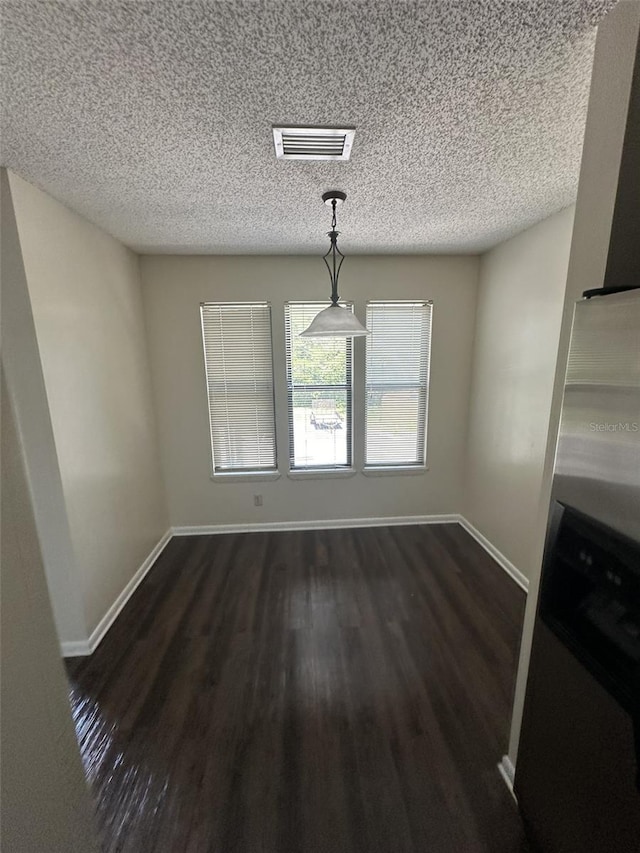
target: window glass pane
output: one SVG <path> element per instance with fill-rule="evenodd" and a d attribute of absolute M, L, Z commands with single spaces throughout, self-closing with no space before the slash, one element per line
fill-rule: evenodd
<path fill-rule="evenodd" d="M 425 465 L 426 434 L 432 307 L 430 303 L 398 302 L 369 302 L 367 308 L 367 326 L 372 334 L 367 338 L 366 379 L 366 438 L 365 463 L 370 466 Z"/>
<path fill-rule="evenodd" d="M 352 373 L 351 366 L 352 340 L 342 338 L 314 339 L 298 337 L 318 312 L 326 307 L 326 303 L 288 303 L 285 307 L 289 419 L 290 469 L 350 467 L 351 463 L 351 429 Z"/>
<path fill-rule="evenodd" d="M 310 391 L 298 389 L 293 391 L 292 397 L 293 415 L 293 467 L 336 467 L 349 465 L 346 422 L 347 402 L 347 393 L 345 389 L 339 389 Z"/>
<path fill-rule="evenodd" d="M 206 303 L 201 306 L 201 314 L 214 472 L 255 472 L 276 470 L 276 455 L 270 306 L 266 303 Z"/>

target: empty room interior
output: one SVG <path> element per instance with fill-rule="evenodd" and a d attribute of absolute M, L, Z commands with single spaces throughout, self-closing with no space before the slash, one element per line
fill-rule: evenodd
<path fill-rule="evenodd" d="M 3 81 L 1 200 L 2 356 L 2 849 L 12 853 L 630 853 L 640 849 L 640 7 L 638 0 L 424 0 L 106 1 L 2 0 Z"/>

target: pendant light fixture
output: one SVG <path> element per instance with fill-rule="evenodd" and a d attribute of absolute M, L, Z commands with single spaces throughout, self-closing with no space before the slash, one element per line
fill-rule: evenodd
<path fill-rule="evenodd" d="M 329 272 L 331 284 L 331 303 L 329 307 L 321 311 L 313 320 L 307 329 L 299 335 L 306 337 L 355 337 L 369 334 L 368 330 L 361 324 L 353 312 L 339 305 L 338 286 L 338 280 L 340 269 L 345 256 L 338 250 L 337 241 L 339 233 L 336 229 L 336 208 L 346 200 L 346 193 L 338 190 L 331 190 L 323 194 L 322 198 L 324 203 L 332 208 L 331 230 L 328 234 L 330 241 L 330 247 L 323 259 Z"/>

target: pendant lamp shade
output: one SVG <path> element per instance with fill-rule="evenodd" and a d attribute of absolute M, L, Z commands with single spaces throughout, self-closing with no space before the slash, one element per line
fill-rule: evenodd
<path fill-rule="evenodd" d="M 331 304 L 330 306 L 318 313 L 306 330 L 299 334 L 303 337 L 355 337 L 369 334 L 368 330 L 362 325 L 353 312 L 336 304 Z"/>
<path fill-rule="evenodd" d="M 334 337 L 343 338 L 361 336 L 369 334 L 368 330 L 361 324 L 353 312 L 339 305 L 338 286 L 338 279 L 340 270 L 344 257 L 338 248 L 337 241 L 339 233 L 336 228 L 336 207 L 345 201 L 347 194 L 338 190 L 333 190 L 322 194 L 323 202 L 332 207 L 332 218 L 331 225 L 332 229 L 328 234 L 330 241 L 330 247 L 323 259 L 329 272 L 331 283 L 331 304 L 314 318 L 309 327 L 299 335 L 305 337 L 317 337 L 321 338 Z"/>

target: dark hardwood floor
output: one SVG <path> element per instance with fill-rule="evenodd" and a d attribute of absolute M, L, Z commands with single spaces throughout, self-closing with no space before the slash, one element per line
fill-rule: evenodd
<path fill-rule="evenodd" d="M 94 796 L 104 851 L 246 853 L 460 853 L 527 851 L 518 812 L 495 766 L 507 747 L 509 718 L 525 595 L 457 524 L 323 531 L 182 537 L 173 539 L 92 657 L 67 661 L 79 743 Z"/>

